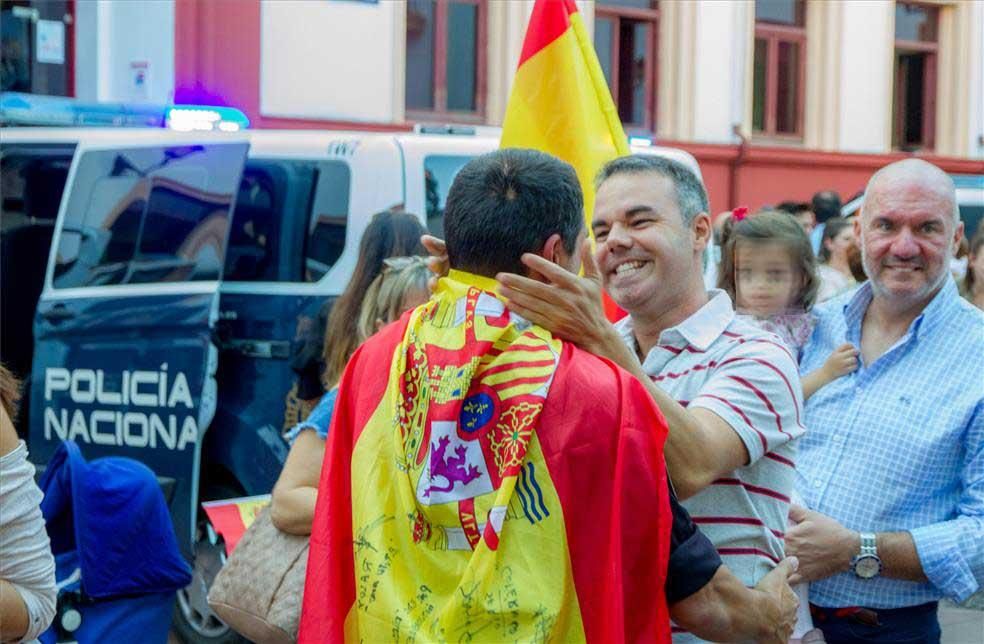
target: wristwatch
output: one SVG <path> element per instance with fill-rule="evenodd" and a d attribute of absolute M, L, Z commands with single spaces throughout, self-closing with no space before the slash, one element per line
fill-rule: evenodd
<path fill-rule="evenodd" d="M 871 579 L 878 576 L 882 568 L 882 563 L 877 553 L 876 536 L 874 533 L 860 533 L 860 552 L 851 560 L 851 568 L 857 578 L 864 579 Z"/>

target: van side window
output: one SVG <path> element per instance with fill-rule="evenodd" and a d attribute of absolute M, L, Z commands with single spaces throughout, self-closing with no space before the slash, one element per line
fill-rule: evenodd
<path fill-rule="evenodd" d="M 425 200 L 428 232 L 443 239 L 443 219 L 446 200 L 451 183 L 458 172 L 472 157 L 466 156 L 432 155 L 424 158 Z"/>
<path fill-rule="evenodd" d="M 54 267 L 53 286 L 64 288 L 134 283 L 194 281 L 218 279 L 224 258 L 230 205 L 240 177 L 241 149 L 231 145 L 154 147 L 86 152 L 80 159 L 68 199 Z"/>
<path fill-rule="evenodd" d="M 5 145 L 0 148 L 0 195 L 2 199 L 2 227 L 4 231 L 23 225 L 54 225 L 75 146 L 27 146 Z"/>
<path fill-rule="evenodd" d="M 308 219 L 318 174 L 318 163 L 314 161 L 271 159 L 248 159 L 240 185 L 232 221 L 223 279 L 227 281 L 268 282 L 302 281 L 303 269 L 303 247 Z"/>
<path fill-rule="evenodd" d="M 305 250 L 304 275 L 305 281 L 315 282 L 321 279 L 339 259 L 345 247 L 348 214 L 351 173 L 347 164 L 342 161 L 326 161 L 318 164 L 317 186 L 310 212 Z"/>

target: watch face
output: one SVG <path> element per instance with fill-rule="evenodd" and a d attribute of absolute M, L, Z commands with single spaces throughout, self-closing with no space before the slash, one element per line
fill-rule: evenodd
<path fill-rule="evenodd" d="M 854 566 L 854 571 L 857 576 L 863 579 L 869 579 L 875 577 L 880 571 L 881 567 L 881 563 L 878 557 L 870 555 L 866 555 L 858 558 Z"/>

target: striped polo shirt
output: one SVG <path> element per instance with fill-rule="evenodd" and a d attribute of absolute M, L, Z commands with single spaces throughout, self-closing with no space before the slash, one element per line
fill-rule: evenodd
<path fill-rule="evenodd" d="M 726 474 L 683 503 L 695 521 L 715 545 L 729 569 L 745 584 L 752 587 L 782 559 L 790 496 L 795 480 L 795 439 L 804 434 L 802 390 L 795 357 L 778 337 L 736 317 L 731 301 L 725 291 L 709 290 L 709 302 L 682 323 L 664 331 L 643 362 L 643 367 L 657 385 L 686 408 L 706 408 L 720 417 L 740 436 L 750 456 L 750 464 Z M 625 342 L 638 351 L 630 315 L 615 325 Z"/>

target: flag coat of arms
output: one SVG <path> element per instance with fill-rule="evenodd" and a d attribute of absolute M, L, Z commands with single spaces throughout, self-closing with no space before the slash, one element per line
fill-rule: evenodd
<path fill-rule="evenodd" d="M 615 365 L 558 340 L 509 311 L 494 292 L 495 281 L 453 270 L 430 300 L 368 340 L 354 355 L 343 376 L 328 441 L 312 532 L 300 632 L 300 642 L 413 641 L 669 641 L 669 622 L 664 593 L 671 521 L 662 449 L 667 425 L 642 385 Z"/>

